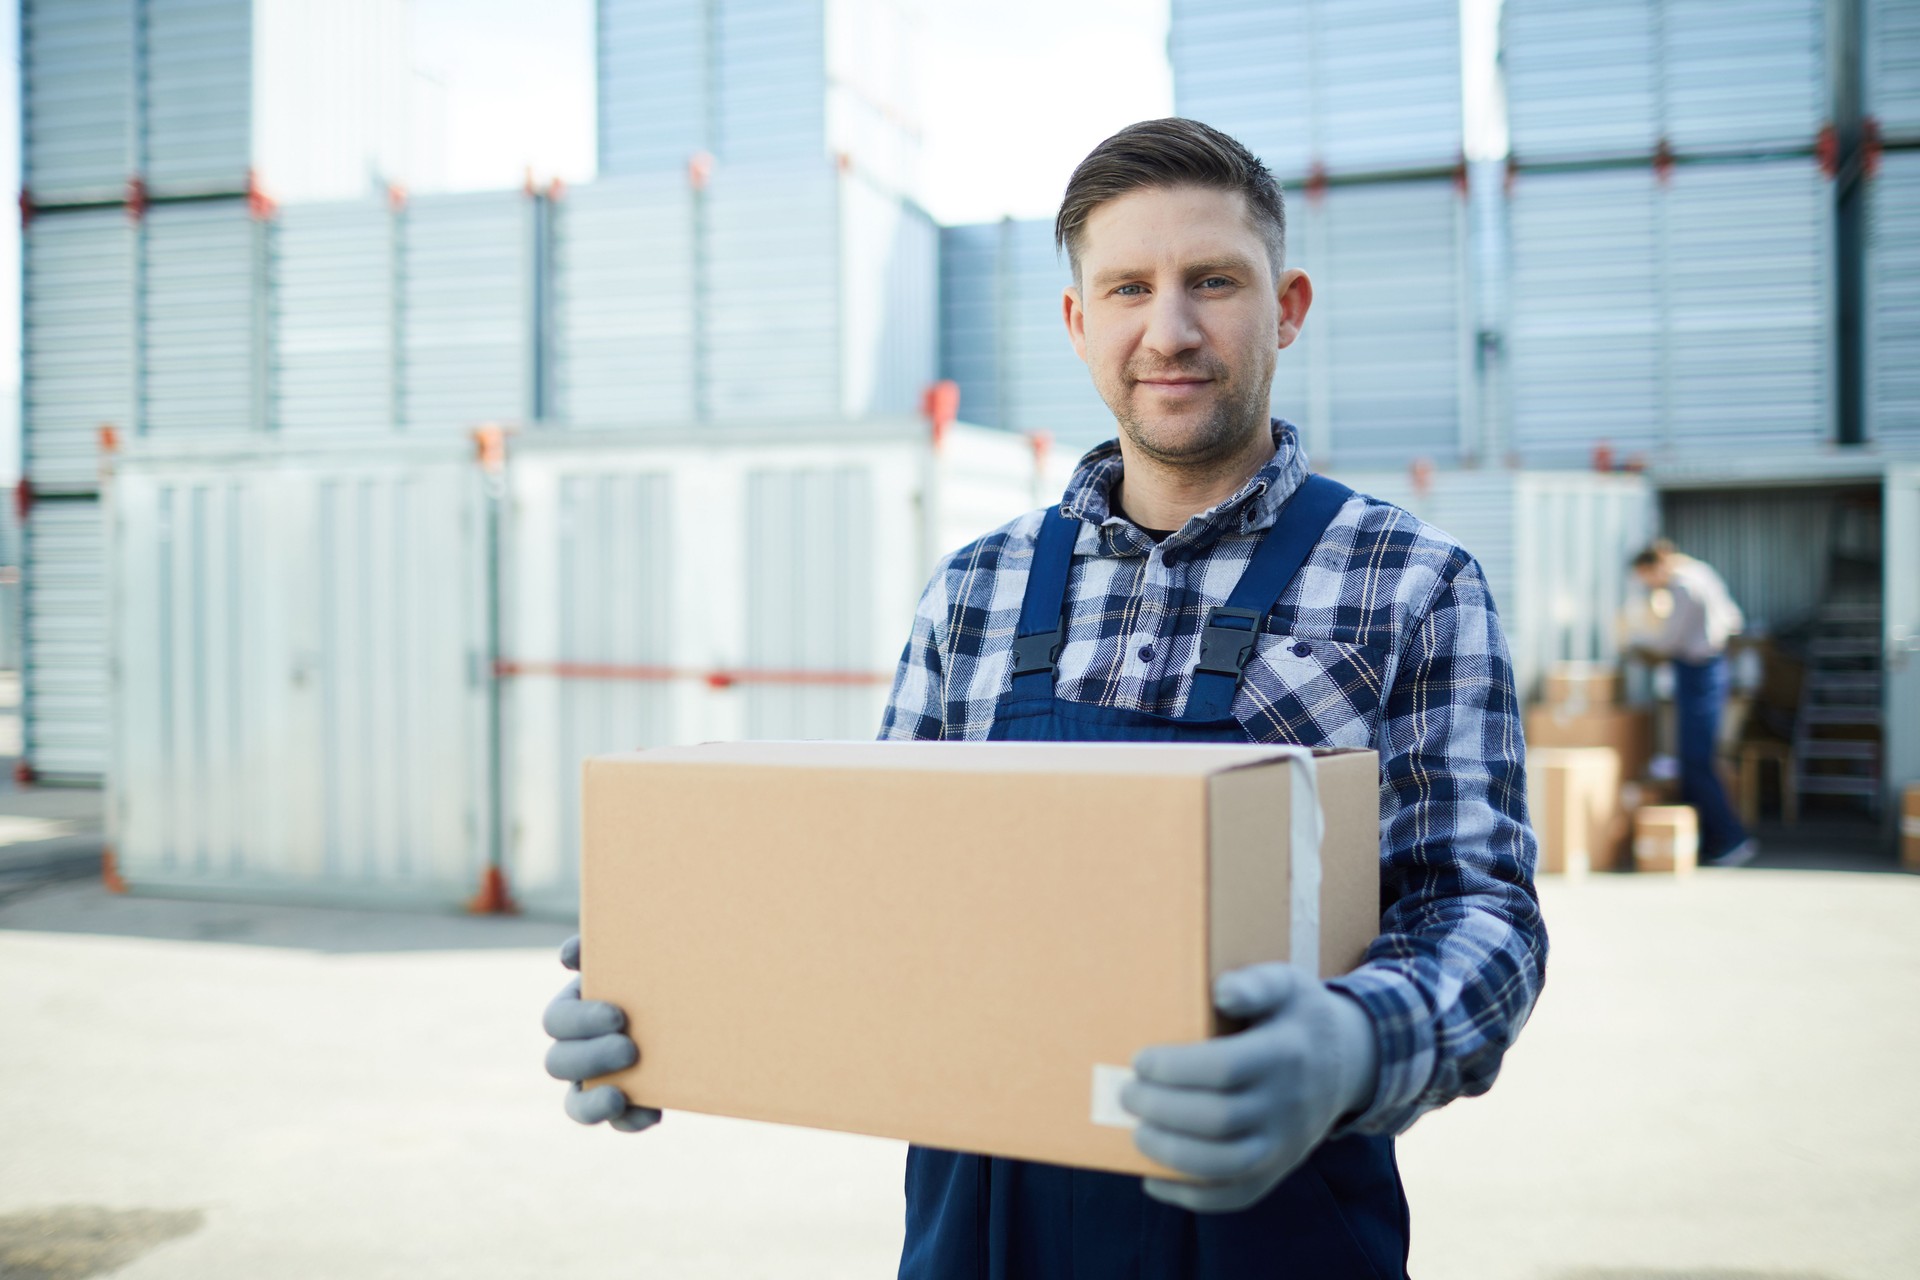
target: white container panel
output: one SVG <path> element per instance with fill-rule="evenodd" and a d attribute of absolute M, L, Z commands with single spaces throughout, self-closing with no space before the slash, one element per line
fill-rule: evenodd
<path fill-rule="evenodd" d="M 385 202 L 366 201 L 343 204 L 294 205 L 280 211 L 273 228 L 273 423 L 287 433 L 385 433 L 394 430 L 398 411 L 396 379 L 399 262 L 396 218 Z"/>
<path fill-rule="evenodd" d="M 880 674 L 874 644 L 873 522 L 875 494 L 872 474 L 865 468 L 824 466 L 802 470 L 757 469 L 747 477 L 747 666 L 754 672 L 794 673 L 799 679 L 749 682 L 745 689 L 746 737 L 772 739 L 869 739 L 878 731 L 886 688 L 877 681 L 842 685 L 825 682 L 825 677 L 876 677 Z"/>
<path fill-rule="evenodd" d="M 23 186 L 37 205 L 117 200 L 136 171 L 135 139 L 136 25 L 134 0 L 24 0 L 19 11 L 21 82 L 21 148 Z"/>
<path fill-rule="evenodd" d="M 23 231 L 22 292 L 22 389 L 24 474 L 41 492 L 84 491 L 98 487 L 99 427 L 110 424 L 126 432 L 135 424 L 135 229 L 121 208 L 45 212 L 32 219 Z"/>
<path fill-rule="evenodd" d="M 1863 325 L 1866 436 L 1884 449 L 1904 453 L 1920 452 L 1920 151 L 1893 151 L 1883 154 L 1878 174 L 1871 179 L 1866 194 L 1868 205 L 1865 255 Z"/>
<path fill-rule="evenodd" d="M 838 255 L 841 268 L 842 416 L 854 421 L 916 413 L 924 390 L 934 380 L 937 360 L 938 290 L 938 230 L 926 214 L 854 173 L 840 183 L 840 232 Z"/>
<path fill-rule="evenodd" d="M 1662 442 L 1665 405 L 1659 191 L 1651 168 L 1545 174 L 1521 173 L 1515 181 L 1510 207 L 1510 318 L 1507 336 L 1511 447 L 1531 465 L 1584 465 L 1602 444 L 1625 456 L 1650 453 Z"/>
<path fill-rule="evenodd" d="M 553 324 L 555 419 L 576 427 L 615 427 L 683 423 L 695 417 L 694 198 L 682 174 L 610 179 L 570 189 L 555 206 Z"/>
<path fill-rule="evenodd" d="M 704 305 L 711 416 L 721 422 L 834 417 L 841 408 L 839 261 L 840 177 L 825 163 L 781 168 L 726 165 L 717 171 L 707 195 L 708 296 Z"/>
<path fill-rule="evenodd" d="M 485 787 L 486 686 L 476 675 L 485 644 L 482 523 L 477 478 L 469 462 L 370 457 L 363 446 L 357 459 L 260 453 L 201 463 L 133 454 L 115 471 L 113 556 L 116 737 L 111 811 L 123 875 L 136 886 L 173 890 L 400 903 L 458 903 L 478 887 L 490 827 Z"/>
<path fill-rule="evenodd" d="M 1888 811 L 1898 811 L 1893 799 L 1901 788 L 1920 782 L 1920 466 L 1890 467 L 1886 475 L 1883 502 L 1884 592 L 1883 605 L 1885 684 L 1883 695 L 1886 732 L 1886 771 Z"/>
<path fill-rule="evenodd" d="M 108 750 L 107 577 L 101 503 L 86 499 L 41 500 L 32 506 L 24 528 L 23 603 L 24 668 L 23 677 L 24 760 L 38 775 L 53 780 L 93 782 L 106 770 Z"/>
<path fill-rule="evenodd" d="M 923 38 L 919 29 L 918 0 L 828 0 L 826 7 L 826 129 L 829 152 L 850 157 L 855 167 L 890 192 L 911 195 L 918 190 L 920 119 L 918 87 L 923 76 Z"/>
<path fill-rule="evenodd" d="M 251 165 L 264 192 L 281 203 L 344 200 L 384 194 L 389 185 L 409 183 L 414 73 L 408 46 L 409 0 L 254 0 Z"/>
<path fill-rule="evenodd" d="M 401 218 L 403 289 L 402 413 L 406 431 L 467 430 L 484 423 L 522 423 L 533 417 L 535 317 L 535 223 L 533 199 L 516 191 L 424 196 L 409 202 Z"/>
<path fill-rule="evenodd" d="M 710 84 L 709 6 L 689 2 L 664 4 L 656 0 L 600 0 L 597 5 L 598 127 L 598 170 L 604 176 L 682 173 L 691 155 L 714 147 L 708 132 Z"/>
<path fill-rule="evenodd" d="M 1811 161 L 1795 160 L 1678 166 L 1665 197 L 1667 321 L 1670 452 L 1709 457 L 1735 450 L 1814 451 L 1834 438 L 1833 347 L 1835 329 L 1833 187 Z"/>
<path fill-rule="evenodd" d="M 141 222 L 142 433 L 160 435 L 236 435 L 264 427 L 266 267 L 265 224 L 252 217 L 245 199 L 153 205 Z"/>
<path fill-rule="evenodd" d="M 1460 4 L 1455 0 L 1319 0 L 1315 12 L 1316 112 L 1322 119 L 1316 143 L 1328 172 L 1338 174 L 1430 168 L 1455 164 L 1464 155 L 1464 138 Z"/>
<path fill-rule="evenodd" d="M 1863 112 L 1878 121 L 1883 138 L 1889 141 L 1920 142 L 1920 6 L 1909 0 L 1860 0 L 1862 20 L 1860 77 Z"/>

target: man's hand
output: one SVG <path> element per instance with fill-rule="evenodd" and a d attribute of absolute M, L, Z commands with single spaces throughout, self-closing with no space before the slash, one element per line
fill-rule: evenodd
<path fill-rule="evenodd" d="M 1361 1006 L 1303 971 L 1274 962 L 1225 973 L 1216 984 L 1215 1001 L 1222 1014 L 1253 1023 L 1240 1033 L 1197 1043 L 1152 1047 L 1139 1052 L 1134 1063 L 1137 1078 L 1122 1091 L 1121 1104 L 1141 1120 L 1134 1139 L 1142 1154 L 1203 1181 L 1197 1184 L 1147 1178 L 1144 1189 L 1157 1199 L 1201 1213 L 1241 1210 L 1261 1199 L 1316 1148 L 1341 1118 L 1364 1109 L 1376 1091 L 1378 1051 L 1372 1022 Z"/>
<path fill-rule="evenodd" d="M 627 1068 L 638 1061 L 639 1051 L 633 1040 L 625 1034 L 625 1013 L 611 1003 L 583 1000 L 580 995 L 581 980 L 576 976 L 546 1008 L 542 1026 L 555 1041 L 546 1055 L 546 1069 L 554 1078 L 572 1082 L 564 1104 L 569 1118 L 588 1125 L 604 1121 L 620 1131 L 638 1132 L 660 1121 L 660 1110 L 630 1105 L 622 1090 L 610 1084 L 584 1091 L 582 1081 Z M 577 973 L 580 967 L 580 939 L 577 935 L 562 944 L 561 964 Z"/>

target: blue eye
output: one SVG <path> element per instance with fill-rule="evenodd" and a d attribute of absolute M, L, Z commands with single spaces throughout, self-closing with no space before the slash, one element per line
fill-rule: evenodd
<path fill-rule="evenodd" d="M 1136 284 L 1129 284 L 1118 287 L 1114 292 L 1117 296 L 1138 296 L 1134 291 L 1144 292 L 1144 286 Z"/>
<path fill-rule="evenodd" d="M 1223 288 L 1232 286 L 1232 281 L 1225 278 L 1216 276 L 1202 281 L 1199 287 L 1206 288 Z"/>

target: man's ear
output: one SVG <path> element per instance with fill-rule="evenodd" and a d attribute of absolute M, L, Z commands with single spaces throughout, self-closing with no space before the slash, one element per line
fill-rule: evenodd
<path fill-rule="evenodd" d="M 1313 299 L 1313 288 L 1309 276 L 1302 270 L 1296 268 L 1283 271 L 1276 285 L 1278 307 L 1277 348 L 1286 348 L 1298 338 Z"/>
<path fill-rule="evenodd" d="M 1062 290 L 1063 317 L 1069 336 L 1079 357 L 1084 363 L 1087 358 L 1083 308 L 1078 285 L 1069 285 Z"/>

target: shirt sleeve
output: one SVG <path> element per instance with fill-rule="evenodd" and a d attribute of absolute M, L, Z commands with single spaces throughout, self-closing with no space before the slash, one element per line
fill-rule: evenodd
<path fill-rule="evenodd" d="M 1538 847 L 1527 820 L 1523 737 L 1510 662 L 1489 592 L 1477 564 L 1463 554 L 1416 626 L 1387 699 L 1382 729 L 1383 928 L 1359 970 L 1330 982 L 1368 1010 L 1378 1038 L 1380 1073 L 1374 1100 L 1342 1132 L 1398 1134 L 1423 1113 L 1462 1095 L 1481 1095 L 1493 1084 L 1502 1057 L 1531 1012 L 1544 980 L 1547 939 L 1533 882 Z"/>
<path fill-rule="evenodd" d="M 916 609 L 911 632 L 901 655 L 878 735 L 880 741 L 939 740 L 944 736 L 944 670 L 938 642 L 946 612 L 945 571 L 944 564 L 927 584 Z"/>

